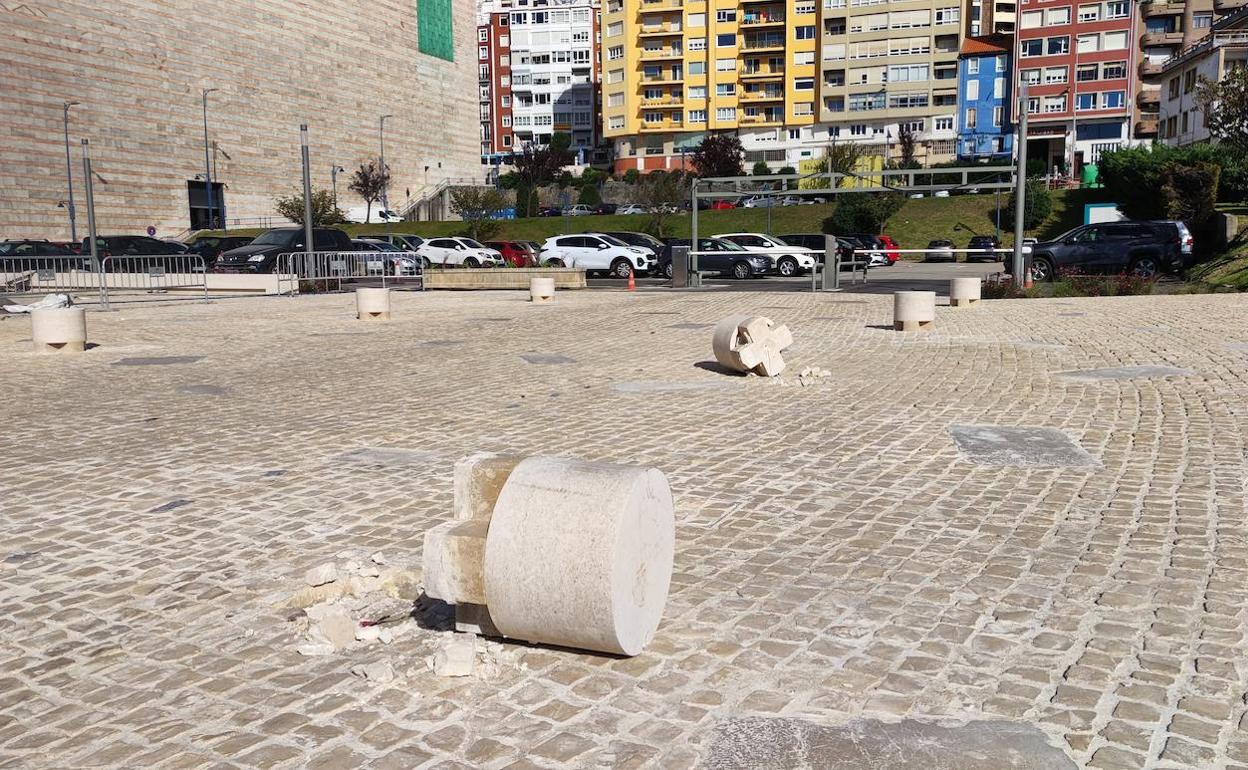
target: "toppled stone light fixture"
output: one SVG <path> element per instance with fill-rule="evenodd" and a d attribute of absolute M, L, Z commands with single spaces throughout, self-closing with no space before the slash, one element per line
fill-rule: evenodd
<path fill-rule="evenodd" d="M 735 371 L 770 377 L 778 376 L 786 368 L 781 352 L 793 344 L 793 336 L 786 325 L 777 325 L 768 317 L 732 316 L 723 319 L 717 324 L 713 332 L 712 345 L 716 360 L 721 365 Z"/>
<path fill-rule="evenodd" d="M 638 655 L 656 632 L 668 594 L 674 555 L 674 506 L 666 476 L 657 469 L 542 456 L 525 458 L 478 453 L 455 464 L 454 519 L 425 532 L 423 562 L 426 595 L 455 605 L 456 630 L 628 656 Z"/>
<path fill-rule="evenodd" d="M 934 326 L 935 316 L 935 291 L 899 291 L 894 293 L 894 330 L 907 332 L 928 330 Z"/>

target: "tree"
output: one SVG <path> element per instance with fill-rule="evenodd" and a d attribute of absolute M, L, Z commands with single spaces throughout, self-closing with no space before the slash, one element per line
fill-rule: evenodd
<path fill-rule="evenodd" d="M 1032 230 L 1040 226 L 1050 215 L 1053 207 L 1052 194 L 1044 180 L 1038 178 L 1028 180 L 1025 185 L 1024 216 L 1023 226 L 1025 230 Z M 1005 209 L 1002 213 L 1002 219 L 1007 225 L 1012 227 L 1014 223 L 1016 200 L 1016 192 L 1011 192 Z"/>
<path fill-rule="evenodd" d="M 1243 152 L 1248 152 L 1248 68 L 1234 67 L 1217 82 L 1211 81 L 1202 76 L 1198 85 L 1196 100 L 1204 114 L 1207 127 L 1214 138 Z"/>
<path fill-rule="evenodd" d="M 354 172 L 348 188 L 360 196 L 367 203 L 366 218 L 366 224 L 371 220 L 371 210 L 373 203 L 380 199 L 390 182 L 390 174 L 388 168 L 383 168 L 379 160 L 371 160 L 366 164 L 361 164 L 358 170 Z"/>
<path fill-rule="evenodd" d="M 1221 167 L 1212 163 L 1197 163 L 1191 166 L 1172 163 L 1163 168 L 1161 194 L 1165 207 L 1165 218 L 1183 221 L 1195 229 L 1200 229 L 1215 214 Z"/>
<path fill-rule="evenodd" d="M 851 175 L 856 171 L 862 155 L 861 147 L 854 143 L 843 143 L 833 142 L 826 149 L 816 168 L 817 173 L 831 173 L 843 176 Z M 808 180 L 808 186 L 815 189 L 823 189 L 828 187 L 826 180 Z"/>
<path fill-rule="evenodd" d="M 324 189 L 314 189 L 312 195 L 312 223 L 314 227 L 330 226 L 344 223 L 348 221 L 344 213 L 336 206 L 332 192 Z M 279 196 L 274 199 L 274 208 L 278 214 L 300 226 L 304 225 L 304 198 L 302 192 L 296 192 L 286 196 Z"/>
<path fill-rule="evenodd" d="M 593 207 L 602 203 L 602 198 L 597 186 L 590 184 L 586 184 L 581 187 L 577 200 L 577 204 L 584 204 Z"/>
<path fill-rule="evenodd" d="M 837 206 L 832 215 L 823 220 L 823 232 L 833 234 L 842 234 L 860 232 L 876 234 L 883 232 L 888 219 L 899 211 L 905 200 L 905 196 L 899 193 L 846 193 L 839 195 Z"/>
<path fill-rule="evenodd" d="M 742 157 L 744 152 L 739 138 L 733 133 L 721 133 L 706 137 L 693 152 L 692 164 L 701 177 L 721 177 L 744 176 Z"/>
<path fill-rule="evenodd" d="M 898 141 L 901 154 L 901 159 L 898 168 L 907 169 L 920 167 L 915 158 L 916 150 L 917 136 L 910 126 L 903 124 L 900 128 L 898 136 Z"/>
<path fill-rule="evenodd" d="M 512 159 L 515 167 L 517 198 L 517 217 L 533 216 L 537 214 L 536 206 L 531 204 L 536 196 L 536 189 L 543 184 L 553 181 L 560 175 L 563 167 L 572 161 L 564 140 L 567 135 L 559 133 L 552 136 L 551 143 L 543 146 L 528 141 Z"/>
<path fill-rule="evenodd" d="M 664 173 L 656 171 L 644 176 L 638 185 L 634 195 L 636 202 L 646 207 L 650 216 L 645 228 L 651 235 L 660 238 L 670 235 L 668 225 L 671 216 L 678 212 L 686 194 L 687 182 L 685 173 L 679 172 Z"/>
<path fill-rule="evenodd" d="M 777 173 L 780 175 L 796 176 L 798 173 L 797 169 L 791 166 L 783 166 Z M 799 181 L 785 181 L 785 189 L 798 189 Z"/>
<path fill-rule="evenodd" d="M 753 164 L 751 172 L 753 176 L 766 176 L 771 175 L 772 172 L 766 162 L 760 160 Z"/>
<path fill-rule="evenodd" d="M 641 175 L 639 170 L 635 168 L 626 170 L 622 177 L 622 181 L 630 185 L 637 185 Z"/>
<path fill-rule="evenodd" d="M 507 207 L 508 201 L 503 193 L 491 187 L 456 187 L 451 190 L 450 210 L 466 223 L 469 236 L 475 240 L 487 239 L 498 232 L 499 224 L 496 218 L 499 212 Z"/>

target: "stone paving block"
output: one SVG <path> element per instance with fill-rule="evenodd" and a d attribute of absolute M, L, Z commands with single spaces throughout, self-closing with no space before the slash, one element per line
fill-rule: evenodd
<path fill-rule="evenodd" d="M 1082 370 L 1076 370 L 1059 372 L 1055 375 L 1063 379 L 1075 380 L 1099 381 L 1104 380 L 1124 380 L 1163 377 L 1178 377 L 1191 376 L 1196 373 L 1189 369 L 1157 365 L 1109 367 Z"/>
<path fill-rule="evenodd" d="M 1001 466 L 1068 467 L 1093 467 L 1099 463 L 1059 429 L 1042 427 L 1026 427 L 955 425 L 948 429 L 960 451 L 973 462 L 980 465 Z"/>

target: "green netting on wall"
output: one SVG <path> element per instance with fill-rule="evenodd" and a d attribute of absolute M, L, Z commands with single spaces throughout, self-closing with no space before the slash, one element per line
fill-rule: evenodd
<path fill-rule="evenodd" d="M 418 24 L 418 48 L 420 52 L 449 61 L 454 61 L 454 44 L 452 14 L 452 0 L 417 0 Z"/>

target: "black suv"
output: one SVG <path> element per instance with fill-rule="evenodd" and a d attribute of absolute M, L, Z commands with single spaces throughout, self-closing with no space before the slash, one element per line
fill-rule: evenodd
<path fill-rule="evenodd" d="M 1053 240 L 1035 244 L 1032 248 L 1032 280 L 1053 281 L 1062 269 L 1071 269 L 1083 273 L 1131 273 L 1138 276 L 1151 277 L 1166 272 L 1180 272 L 1192 255 L 1193 240 L 1187 227 L 1180 221 L 1125 221 L 1121 222 L 1089 224 L 1073 229 Z"/>
<path fill-rule="evenodd" d="M 970 238 L 967 247 L 969 249 L 995 250 L 1000 248 L 1000 242 L 994 235 L 975 235 Z M 998 252 L 994 251 L 993 253 L 967 253 L 967 262 L 974 260 L 1004 261 L 1005 257 L 1005 252 Z"/>
<path fill-rule="evenodd" d="M 199 256 L 203 259 L 207 269 L 211 269 L 219 256 L 224 252 L 250 244 L 253 240 L 253 236 L 229 236 L 201 235 L 189 244 L 188 253 Z"/>
<path fill-rule="evenodd" d="M 609 231 L 604 233 L 613 237 L 625 243 L 630 246 L 648 249 L 657 260 L 663 253 L 666 245 L 658 239 L 648 234 L 628 231 Z"/>
<path fill-rule="evenodd" d="M 142 271 L 154 267 L 162 267 L 171 271 L 187 269 L 186 260 L 178 258 L 187 252 L 187 246 L 178 242 L 166 241 L 146 236 L 114 235 L 96 237 L 97 254 L 102 263 L 102 269 L 109 271 L 126 272 Z M 81 255 L 90 258 L 90 237 L 82 240 Z M 109 256 L 115 259 L 105 261 Z"/>
<path fill-rule="evenodd" d="M 89 259 L 83 258 L 68 246 L 43 240 L 29 240 L 0 241 L 0 273 L 11 272 L 21 272 L 40 269 L 86 269 L 89 265 Z"/>
<path fill-rule="evenodd" d="M 255 239 L 248 245 L 226 251 L 219 256 L 214 266 L 214 271 L 222 273 L 275 273 L 278 268 L 278 257 L 283 254 L 305 251 L 304 229 L 299 227 L 286 227 L 268 231 Z M 313 252 L 343 252 L 356 250 L 347 233 L 335 228 L 315 228 L 313 232 Z"/>
<path fill-rule="evenodd" d="M 728 275 L 738 279 L 745 279 L 764 276 L 772 270 L 770 258 L 764 255 L 751 253 L 736 243 L 721 238 L 710 237 L 698 239 L 697 261 L 699 272 L 715 272 Z M 686 238 L 668 238 L 656 270 L 669 279 L 673 277 L 673 246 L 690 246 L 691 240 Z M 690 257 L 691 264 L 694 258 Z"/>

